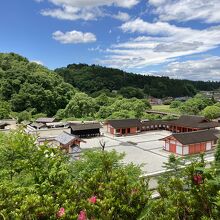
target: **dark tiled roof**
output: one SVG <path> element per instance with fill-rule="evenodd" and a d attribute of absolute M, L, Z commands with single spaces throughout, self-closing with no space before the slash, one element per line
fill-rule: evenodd
<path fill-rule="evenodd" d="M 112 126 L 112 127 L 116 129 L 123 128 L 139 127 L 141 127 L 141 123 L 139 119 L 121 119 L 119 120 L 109 120 L 106 122 Z"/>
<path fill-rule="evenodd" d="M 190 132 L 179 133 L 175 133 L 169 136 L 169 137 L 171 136 L 173 137 L 177 140 L 184 145 L 199 143 L 210 141 L 216 141 L 218 139 L 217 136 L 216 137 L 218 131 L 216 130 L 212 129 L 210 130 L 206 130 Z M 167 137 L 162 140 L 169 138 Z"/>
<path fill-rule="evenodd" d="M 68 126 L 70 124 L 67 122 L 49 122 L 51 123 L 46 123 L 46 126 L 49 127 L 54 127 L 55 128 Z"/>
<path fill-rule="evenodd" d="M 198 116 L 181 116 L 180 118 L 176 120 L 166 121 L 160 120 L 146 121 L 142 121 L 142 126 L 160 125 L 164 125 L 177 126 L 189 128 L 206 129 L 211 128 L 220 127 L 220 123 L 214 121 L 210 121 L 205 118 L 206 117 Z"/>
<path fill-rule="evenodd" d="M 167 122 L 167 124 L 177 126 L 192 128 L 204 129 L 217 127 L 220 126 L 220 123 L 216 122 L 210 121 L 204 117 L 202 116 L 190 116 L 184 115 L 179 118 L 179 119 Z"/>
<path fill-rule="evenodd" d="M 38 123 L 51 123 L 56 121 L 56 118 L 39 118 L 35 121 Z"/>
<path fill-rule="evenodd" d="M 72 124 L 70 125 L 72 130 L 74 131 L 85 130 L 98 129 L 102 128 L 101 124 L 99 123 L 85 123 L 81 124 Z"/>
<path fill-rule="evenodd" d="M 141 122 L 142 126 L 146 126 L 157 125 L 167 125 L 168 123 L 168 121 L 158 120 L 154 120 L 150 121 L 143 121 Z"/>
<path fill-rule="evenodd" d="M 63 132 L 63 133 L 56 137 L 55 140 L 64 145 L 66 145 L 75 140 L 79 139 L 77 136 L 70 134 L 66 132 Z"/>
<path fill-rule="evenodd" d="M 34 122 L 36 123 L 31 123 L 30 126 L 35 128 L 38 129 L 45 127 L 45 124 L 41 123 Z"/>

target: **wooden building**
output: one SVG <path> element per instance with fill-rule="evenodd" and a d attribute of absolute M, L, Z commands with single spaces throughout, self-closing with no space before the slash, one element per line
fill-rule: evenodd
<path fill-rule="evenodd" d="M 70 124 L 71 130 L 71 134 L 73 134 L 79 136 L 80 138 L 82 137 L 86 138 L 87 137 L 91 137 L 100 136 L 100 130 L 102 127 L 100 123 L 83 123 L 81 124 Z"/>
<path fill-rule="evenodd" d="M 37 120 L 36 118 L 36 123 L 43 123 L 43 124 L 56 122 L 58 120 L 55 118 L 38 118 Z"/>
<path fill-rule="evenodd" d="M 168 125 L 167 121 L 159 120 L 153 120 L 151 121 L 142 121 L 141 124 L 141 131 L 159 130 L 167 130 L 169 129 L 169 125 Z"/>
<path fill-rule="evenodd" d="M 113 135 L 119 136 L 123 135 L 136 134 L 139 132 L 140 132 L 141 127 L 141 123 L 139 119 L 121 119 L 119 120 L 109 120 L 106 122 L 107 128 L 107 132 L 111 133 Z"/>
<path fill-rule="evenodd" d="M 216 143 L 218 139 L 217 134 L 217 130 L 212 129 L 210 130 L 206 130 L 189 132 L 179 133 L 173 133 L 173 134 L 162 139 L 160 140 L 164 140 L 164 150 L 177 154 L 182 155 L 189 155 L 203 152 L 211 150 L 214 144 L 216 144 Z"/>
<path fill-rule="evenodd" d="M 218 122 L 211 121 L 202 116 L 190 116 L 184 115 L 179 118 L 179 119 L 167 122 L 168 127 L 169 126 L 168 130 L 174 132 L 178 133 L 181 132 L 188 132 L 201 130 L 210 129 L 217 127 L 219 127 L 220 125 Z"/>
<path fill-rule="evenodd" d="M 141 129 L 142 127 L 142 131 L 156 130 L 160 129 L 163 130 L 167 130 L 176 133 L 185 132 L 189 132 L 201 130 L 212 129 L 220 126 L 220 123 L 206 119 L 205 117 L 199 116 L 192 116 L 182 115 L 184 116 L 180 116 L 180 118 L 176 120 L 166 121 L 161 120 L 147 121 L 143 121 L 142 124 Z"/>
<path fill-rule="evenodd" d="M 56 137 L 55 139 L 60 145 L 61 150 L 63 150 L 67 153 L 72 154 L 74 154 L 74 156 L 78 157 L 80 152 L 81 152 L 80 146 L 80 142 L 83 141 L 78 137 L 74 135 L 67 133 L 68 132 L 63 132 L 63 133 Z"/>

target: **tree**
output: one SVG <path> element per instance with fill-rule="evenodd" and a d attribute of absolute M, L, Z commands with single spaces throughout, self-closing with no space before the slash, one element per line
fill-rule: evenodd
<path fill-rule="evenodd" d="M 7 102 L 5 101 L 1 101 L 0 99 L 0 119 L 5 119 L 10 117 L 11 109 L 11 105 Z"/>
<path fill-rule="evenodd" d="M 52 117 L 58 110 L 58 109 L 65 108 L 71 97 L 75 93 L 75 89 L 69 84 L 65 83 L 63 79 L 54 72 L 42 66 L 35 63 L 30 62 L 25 58 L 16 54 L 11 53 L 9 54 L 4 54 L 0 53 L 0 99 L 9 102 L 11 105 L 12 111 L 19 112 L 25 111 L 29 108 L 35 108 L 38 113 L 44 113 Z"/>
<path fill-rule="evenodd" d="M 76 93 L 72 98 L 66 107 L 64 111 L 65 118 L 66 117 L 84 118 L 87 117 L 94 116 L 96 109 L 96 104 L 95 100 L 84 93 Z"/>
<path fill-rule="evenodd" d="M 144 94 L 142 90 L 137 88 L 131 87 L 124 87 L 119 90 L 119 94 L 124 95 L 122 96 L 129 99 L 130 98 L 134 98 L 134 97 L 139 99 L 143 99 L 144 98 Z"/>
<path fill-rule="evenodd" d="M 199 94 L 194 97 L 190 99 L 189 99 L 179 107 L 179 110 L 184 114 L 192 114 L 196 115 L 201 111 L 208 106 L 213 105 L 212 100 L 209 99 L 202 95 Z"/>
<path fill-rule="evenodd" d="M 139 219 L 140 220 L 151 220 L 153 215 L 155 220 L 156 219 L 219 219 L 219 213 L 220 203 L 215 201 L 220 201 L 219 198 L 218 191 L 220 187 L 219 177 L 215 170 L 215 167 L 205 168 L 204 161 L 202 157 L 198 159 L 191 159 L 190 164 L 183 167 L 178 167 L 177 161 L 176 157 L 171 156 L 167 168 L 169 169 L 173 167 L 173 172 L 168 172 L 163 176 L 160 177 L 159 185 L 157 189 L 160 195 L 159 199 L 151 200 L 143 211 Z"/>
<path fill-rule="evenodd" d="M 69 219 L 77 219 L 78 216 L 85 216 L 89 219 L 136 219 L 143 208 L 148 201 L 150 194 L 148 190 L 148 182 L 140 178 L 141 172 L 140 167 L 131 164 L 125 165 L 121 162 L 124 156 L 113 151 L 110 152 L 101 150 L 95 151 L 89 151 L 82 155 L 81 159 L 77 161 L 72 160 L 58 149 L 50 148 L 46 145 L 37 146 L 35 138 L 21 130 L 8 134 L 0 135 L 0 157 L 1 161 L 0 168 L 0 216 L 6 219 L 50 219 L 54 220 L 58 218 Z"/>
<path fill-rule="evenodd" d="M 216 151 L 214 157 L 215 155 L 215 162 L 220 164 L 220 141 L 218 141 L 217 144 Z"/>
<path fill-rule="evenodd" d="M 170 108 L 177 108 L 181 106 L 182 104 L 182 102 L 177 100 L 173 101 L 172 101 L 170 105 Z"/>
<path fill-rule="evenodd" d="M 220 117 L 220 107 L 214 105 L 212 106 L 208 106 L 204 109 L 203 110 L 201 113 L 203 115 L 207 118 L 210 119 L 214 119 Z"/>

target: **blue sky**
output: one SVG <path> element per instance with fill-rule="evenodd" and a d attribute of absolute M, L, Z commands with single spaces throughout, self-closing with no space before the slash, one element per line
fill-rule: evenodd
<path fill-rule="evenodd" d="M 96 64 L 123 69 L 129 72 L 144 74 L 163 75 L 175 78 L 183 78 L 195 80 L 220 80 L 220 0 L 215 0 L 101 0 L 2 0 L 0 10 L 0 52 L 17 52 L 32 61 L 39 62 L 52 69 L 74 63 L 81 63 Z"/>

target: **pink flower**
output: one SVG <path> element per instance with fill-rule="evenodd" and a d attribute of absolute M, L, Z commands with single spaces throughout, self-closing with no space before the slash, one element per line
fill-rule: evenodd
<path fill-rule="evenodd" d="M 62 206 L 57 213 L 57 215 L 56 213 L 57 218 L 61 218 L 65 213 L 65 210 Z"/>
<path fill-rule="evenodd" d="M 194 175 L 193 179 L 195 184 L 198 185 L 203 183 L 203 180 L 202 175 L 198 174 L 196 175 Z"/>
<path fill-rule="evenodd" d="M 98 201 L 97 200 L 96 196 L 92 196 L 92 197 L 88 199 L 89 202 L 94 204 Z"/>
<path fill-rule="evenodd" d="M 87 220 L 86 213 L 85 211 L 80 211 L 80 215 L 79 213 L 77 220 Z"/>

